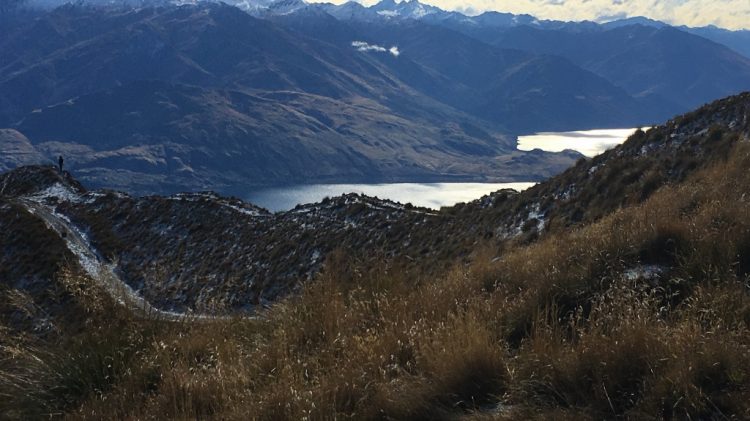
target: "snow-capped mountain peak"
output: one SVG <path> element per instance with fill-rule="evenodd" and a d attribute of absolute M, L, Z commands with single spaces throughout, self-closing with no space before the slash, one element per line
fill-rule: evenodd
<path fill-rule="evenodd" d="M 257 15 L 266 13 L 270 13 L 276 15 L 284 15 L 292 13 L 308 6 L 308 4 L 303 0 L 223 0 L 229 4 L 237 7 L 253 15 Z"/>
<path fill-rule="evenodd" d="M 383 0 L 370 8 L 384 17 L 398 17 L 405 18 L 420 19 L 428 15 L 445 12 L 439 8 L 421 3 L 417 0 L 406 0 L 398 3 L 393 0 Z"/>

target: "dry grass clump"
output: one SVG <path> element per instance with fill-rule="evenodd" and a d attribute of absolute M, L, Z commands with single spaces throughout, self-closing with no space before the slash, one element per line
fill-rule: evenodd
<path fill-rule="evenodd" d="M 510 244 L 499 250 L 486 247 L 476 252 L 473 263 L 459 266 L 436 278 L 407 271 L 392 262 L 362 265 L 340 252 L 330 258 L 323 273 L 301 293 L 269 309 L 265 319 L 174 323 L 133 319 L 123 312 L 92 305 L 87 329 L 56 344 L 20 345 L 4 355 L 0 389 L 0 415 L 8 419 L 61 413 L 69 418 L 192 419 L 623 419 L 746 419 L 750 417 L 750 232 L 750 181 L 744 174 L 750 166 L 750 147 L 740 144 L 726 162 L 701 172 L 685 184 L 663 188 L 642 205 L 618 210 L 594 224 L 526 246 Z"/>
<path fill-rule="evenodd" d="M 59 286 L 64 289 L 70 298 L 69 311 L 79 313 L 62 320 L 48 318 L 47 322 L 64 322 L 64 326 L 56 326 L 59 330 L 56 335 L 43 338 L 28 335 L 23 332 L 8 335 L 5 339 L 0 357 L 3 361 L 0 376 L 0 418 L 34 419 L 59 415 L 73 409 L 92 396 L 104 396 L 123 374 L 133 370 L 137 362 L 134 357 L 142 345 L 143 336 L 136 330 L 128 312 L 117 307 L 107 294 L 83 276 L 64 270 L 58 276 Z"/>

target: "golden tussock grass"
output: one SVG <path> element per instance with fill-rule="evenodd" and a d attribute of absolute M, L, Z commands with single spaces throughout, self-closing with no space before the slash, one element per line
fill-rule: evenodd
<path fill-rule="evenodd" d="M 505 245 L 502 250 L 485 247 L 476 251 L 472 264 L 460 264 L 436 279 L 406 271 L 391 262 L 361 266 L 340 251 L 329 258 L 325 271 L 303 291 L 268 310 L 265 320 L 237 320 L 195 324 L 139 320 L 92 304 L 86 330 L 52 345 L 22 343 L 3 355 L 0 414 L 8 419 L 58 414 L 73 419 L 458 419 L 747 419 L 750 415 L 750 196 L 750 147 L 741 143 L 726 161 L 703 171 L 680 185 L 664 187 L 641 205 L 621 209 L 592 224 L 527 245 Z"/>

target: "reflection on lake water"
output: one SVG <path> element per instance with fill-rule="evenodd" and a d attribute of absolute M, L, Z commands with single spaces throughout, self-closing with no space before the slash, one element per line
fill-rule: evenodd
<path fill-rule="evenodd" d="M 559 152 L 568 149 L 576 150 L 589 157 L 595 156 L 603 152 L 624 142 L 630 136 L 634 133 L 636 129 L 610 129 L 564 132 L 559 132 L 541 133 L 525 136 L 519 136 L 518 141 L 518 149 L 526 151 L 537 149 L 552 152 Z"/>
<path fill-rule="evenodd" d="M 498 190 L 509 188 L 521 191 L 530 187 L 535 183 L 389 183 L 387 184 L 330 184 L 302 185 L 267 189 L 251 192 L 246 198 L 249 202 L 273 211 L 280 211 L 292 209 L 298 204 L 314 203 L 319 202 L 326 197 L 333 197 L 348 193 L 358 193 L 391 200 L 402 203 L 411 203 L 416 206 L 438 209 L 443 206 L 451 206 L 457 203 L 471 201 Z"/>

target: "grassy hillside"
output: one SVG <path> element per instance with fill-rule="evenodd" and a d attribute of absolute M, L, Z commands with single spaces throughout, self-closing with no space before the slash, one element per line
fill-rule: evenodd
<path fill-rule="evenodd" d="M 441 275 L 426 275 L 390 262 L 362 265 L 342 250 L 329 256 L 323 272 L 297 295 L 280 302 L 265 312 L 263 318 L 173 323 L 133 318 L 83 277 L 69 271 L 60 272 L 59 280 L 85 317 L 78 332 L 42 339 L 5 330 L 0 359 L 0 416 L 4 418 L 37 418 L 50 415 L 75 419 L 127 418 L 312 419 L 743 419 L 750 417 L 750 215 L 749 144 L 735 141 L 713 164 L 655 190 L 642 202 L 627 204 L 568 228 L 558 228 L 536 241 L 478 247 L 470 264 L 458 264 Z"/>

